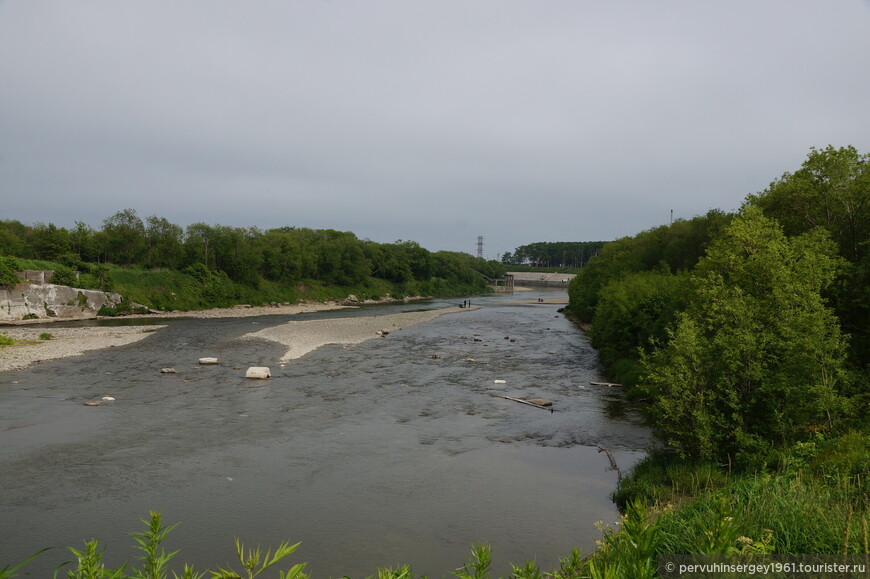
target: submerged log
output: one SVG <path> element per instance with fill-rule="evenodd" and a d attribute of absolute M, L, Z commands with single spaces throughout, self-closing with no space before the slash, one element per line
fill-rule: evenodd
<path fill-rule="evenodd" d="M 530 401 L 512 397 L 506 396 L 498 396 L 500 397 L 509 400 L 524 404 L 538 408 L 546 410 L 552 413 L 554 412 L 553 408 L 541 405 Z"/>

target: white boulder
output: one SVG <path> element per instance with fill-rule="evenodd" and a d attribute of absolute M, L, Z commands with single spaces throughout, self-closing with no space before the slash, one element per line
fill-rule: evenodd
<path fill-rule="evenodd" d="M 253 379 L 268 379 L 271 375 L 269 367 L 249 367 L 246 373 L 246 378 Z"/>

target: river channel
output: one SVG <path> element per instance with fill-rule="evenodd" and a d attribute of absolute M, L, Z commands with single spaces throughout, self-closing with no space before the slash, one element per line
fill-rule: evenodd
<path fill-rule="evenodd" d="M 110 565 L 136 558 L 129 533 L 142 531 L 149 510 L 161 510 L 166 523 L 180 522 L 165 546 L 182 551 L 174 561 L 194 563 L 200 569 L 233 562 L 235 536 L 250 545 L 274 546 L 284 540 L 302 543 L 289 562 L 308 561 L 308 571 L 315 577 L 367 577 L 379 566 L 411 565 L 415 573 L 440 578 L 464 564 L 474 541 L 492 545 L 496 574 L 506 575 L 510 564 L 534 559 L 547 570 L 575 546 L 589 552 L 598 536 L 595 521 L 614 522 L 618 513 L 608 497 L 618 478 L 598 446 L 609 448 L 623 471 L 641 458 L 653 439 L 617 388 L 590 386 L 601 377 L 597 356 L 582 332 L 558 312 L 559 305 L 516 302 L 557 295 L 550 292 L 525 292 L 472 299 L 481 308 L 449 314 L 353 346 L 328 345 L 281 366 L 282 344 L 240 336 L 291 320 L 382 314 L 455 305 L 460 299 L 335 311 L 287 317 L 161 320 L 167 326 L 139 342 L 0 374 L 0 568 L 53 544 L 81 546 L 84 538 L 99 537 Z M 45 553 L 22 569 L 21 576 L 45 577 L 70 554 L 60 549 Z M 552 399 L 553 413 L 511 401 L 499 396 Z M 245 380 L 243 367 L 270 366 L 270 380 Z M 105 396 L 117 399 L 97 408 L 82 402 Z M 198 358 L 218 356 L 219 366 L 199 366 Z M 163 367 L 175 367 L 177 374 L 160 374 Z"/>

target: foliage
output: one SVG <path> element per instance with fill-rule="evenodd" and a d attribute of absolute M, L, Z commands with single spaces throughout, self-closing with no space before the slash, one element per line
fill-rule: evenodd
<path fill-rule="evenodd" d="M 15 273 L 19 269 L 19 265 L 16 259 L 8 256 L 0 256 L 0 286 L 14 286 L 22 282 Z"/>
<path fill-rule="evenodd" d="M 761 208 L 765 214 L 777 220 L 789 236 L 799 235 L 817 227 L 822 227 L 829 231 L 844 257 L 855 263 L 870 250 L 867 245 L 870 234 L 870 154 L 862 155 L 852 146 L 837 149 L 830 145 L 822 150 L 813 148 L 799 170 L 793 173 L 786 173 L 762 193 L 747 197 L 747 203 Z"/>
<path fill-rule="evenodd" d="M 634 370 L 641 351 L 649 352 L 653 343 L 663 341 L 666 337 L 666 330 L 675 320 L 678 313 L 684 309 L 690 290 L 687 276 L 650 271 L 630 274 L 612 281 L 604 287 L 596 309 L 590 334 L 592 346 L 597 348 L 604 363 L 614 371 L 615 378 L 626 386 L 634 386 L 636 379 Z"/>
<path fill-rule="evenodd" d="M 465 565 L 454 572 L 454 575 L 460 579 L 489 579 L 491 570 L 492 560 L 492 554 L 491 549 L 488 545 L 474 544 L 472 547 L 472 552 L 468 560 Z"/>
<path fill-rule="evenodd" d="M 69 267 L 59 266 L 54 269 L 54 273 L 51 279 L 52 284 L 62 285 L 72 287 L 78 287 L 79 283 L 78 277 L 75 271 Z"/>
<path fill-rule="evenodd" d="M 0 334 L 0 346 L 10 346 L 15 343 L 15 339 L 10 336 L 6 332 Z"/>
<path fill-rule="evenodd" d="M 17 571 L 31 561 L 45 552 L 52 549 L 50 546 L 49 548 L 45 548 L 38 551 L 13 567 L 11 564 L 6 564 L 4 567 L 0 568 L 0 579 L 8 579 L 17 576 Z"/>
<path fill-rule="evenodd" d="M 669 333 L 669 342 L 643 358 L 645 390 L 654 401 L 651 409 L 661 436 L 684 456 L 705 459 L 754 454 L 774 441 L 788 444 L 815 430 L 832 428 L 848 414 L 848 402 L 842 394 L 848 381 L 844 365 L 845 343 L 832 313 L 825 305 L 820 292 L 832 282 L 840 263 L 825 232 L 817 229 L 798 237 L 786 238 L 777 224 L 753 208 L 747 208 L 712 245 L 692 275 L 695 290 L 689 307 Z"/>
<path fill-rule="evenodd" d="M 236 538 L 236 553 L 247 579 L 252 579 L 268 568 L 273 566 L 297 550 L 299 543 L 292 545 L 288 542 L 284 542 L 276 548 L 273 556 L 269 550 L 263 557 L 259 547 L 246 550 L 240 541 Z M 300 563 L 295 565 L 286 572 L 279 572 L 279 579 L 304 579 L 308 576 L 303 573 L 306 563 Z M 212 571 L 212 579 L 240 579 L 241 575 L 235 571 L 219 568 L 218 571 Z"/>
<path fill-rule="evenodd" d="M 501 258 L 501 262 L 506 265 L 531 265 L 537 267 L 569 267 L 582 268 L 591 258 L 597 255 L 606 242 L 602 241 L 588 241 L 584 242 L 537 242 L 517 247 L 513 253 L 507 252 Z"/>
<path fill-rule="evenodd" d="M 863 476 L 827 478 L 827 469 L 818 470 L 812 465 L 817 458 L 833 450 L 836 462 L 857 458 L 870 452 L 870 436 L 855 432 L 839 438 L 819 438 L 811 450 L 799 445 L 792 447 L 779 470 L 764 474 L 714 474 L 715 483 L 692 485 L 692 499 L 676 508 L 665 499 L 650 504 L 651 497 L 638 492 L 625 505 L 625 511 L 615 526 L 597 524 L 602 534 L 597 551 L 584 558 L 577 549 L 559 560 L 559 568 L 546 573 L 533 560 L 511 565 L 510 579 L 639 578 L 656 576 L 659 555 L 677 553 L 718 554 L 868 554 L 868 525 L 867 462 L 863 462 Z M 115 568 L 106 568 L 97 539 L 86 541 L 83 549 L 68 548 L 76 560 L 66 576 L 75 579 L 169 579 L 203 579 L 207 574 L 213 579 L 253 579 L 294 553 L 299 544 L 285 542 L 263 555 L 259 547 L 248 550 L 237 538 L 234 550 L 241 572 L 227 565 L 202 573 L 184 564 L 181 576 L 168 567 L 179 551 L 166 552 L 163 545 L 176 525 L 163 525 L 160 512 L 151 512 L 144 532 L 131 534 L 141 554 L 138 568 L 127 563 Z M 682 461 L 667 453 L 655 453 L 637 467 L 627 479 L 648 478 L 664 484 L 677 484 L 677 479 L 701 481 L 709 477 L 714 466 Z M 474 544 L 467 562 L 452 574 L 460 579 L 491 579 L 492 553 L 489 546 Z M 369 579 L 416 579 L 410 565 L 380 568 Z M 307 579 L 304 563 L 297 563 L 285 571 L 278 570 L 278 579 Z M 16 566 L 0 567 L 0 579 L 15 577 L 16 571 L 48 549 L 44 549 Z"/>
<path fill-rule="evenodd" d="M 147 313 L 147 308 L 136 306 L 126 298 L 114 306 L 102 305 L 98 311 L 98 315 L 101 316 L 113 317 L 134 314 L 140 314 Z"/>
<path fill-rule="evenodd" d="M 657 227 L 640 233 L 632 237 L 620 238 L 603 246 L 598 255 L 589 262 L 572 281 L 569 287 L 569 302 L 568 313 L 583 322 L 591 322 L 599 300 L 604 294 L 603 290 L 609 283 L 629 274 L 646 271 L 656 271 L 667 273 L 691 269 L 701 257 L 710 241 L 733 217 L 718 210 L 711 210 L 707 214 L 687 220 L 676 220 L 671 225 Z"/>
<path fill-rule="evenodd" d="M 622 480 L 616 493 L 627 511 L 618 531 L 606 528 L 601 547 L 587 562 L 593 576 L 643 576 L 624 572 L 628 565 L 638 563 L 633 550 L 645 540 L 655 542 L 657 555 L 672 553 L 743 554 L 868 554 L 868 518 L 870 511 L 867 476 L 870 453 L 870 437 L 865 433 L 851 432 L 838 437 L 826 438 L 820 435 L 813 443 L 800 443 L 772 455 L 779 457 L 778 466 L 756 473 L 729 473 L 716 464 L 680 459 L 671 453 L 655 452 L 637 465 L 629 476 Z M 657 505 L 655 527 L 644 527 L 636 506 L 645 501 Z M 656 533 L 654 538 L 646 537 L 646 530 Z M 626 523 L 633 518 L 636 524 Z"/>
<path fill-rule="evenodd" d="M 102 229 L 103 253 L 105 259 L 121 265 L 126 265 L 140 262 L 145 252 L 145 226 L 134 209 L 125 209 L 104 220 Z"/>
<path fill-rule="evenodd" d="M 813 148 L 798 171 L 786 173 L 765 191 L 747 198 L 747 204 L 761 208 L 765 214 L 779 222 L 787 236 L 801 235 L 817 227 L 825 228 L 837 245 L 840 255 L 852 264 L 829 291 L 843 329 L 853 337 L 853 361 L 866 367 L 870 360 L 857 354 L 870 351 L 870 154 L 861 154 L 853 147 L 836 148 L 829 146 L 821 150 Z"/>
<path fill-rule="evenodd" d="M 44 332 L 39 334 L 39 339 L 45 341 L 53 339 L 53 335 L 48 332 Z"/>
<path fill-rule="evenodd" d="M 0 221 L 0 249 L 7 247 L 20 258 L 26 258 L 30 269 L 54 269 L 57 283 L 90 289 L 120 292 L 133 301 L 163 310 L 185 310 L 228 306 L 240 303 L 260 303 L 294 301 L 305 298 L 342 299 L 349 294 L 406 296 L 429 295 L 464 295 L 488 292 L 491 280 L 504 277 L 504 264 L 454 252 L 430 252 L 411 240 L 385 244 L 359 239 L 351 232 L 289 227 L 266 230 L 194 223 L 184 229 L 161 217 L 150 216 L 143 222 L 131 208 L 105 219 L 99 232 L 78 221 L 74 230 L 39 224 L 30 227 L 15 221 Z"/>

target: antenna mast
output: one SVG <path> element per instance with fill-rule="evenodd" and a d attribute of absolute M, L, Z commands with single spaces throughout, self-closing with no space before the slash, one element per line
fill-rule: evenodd
<path fill-rule="evenodd" d="M 483 240 L 483 236 L 478 236 L 477 239 L 477 257 L 482 259 L 483 257 L 483 248 L 484 244 Z"/>

